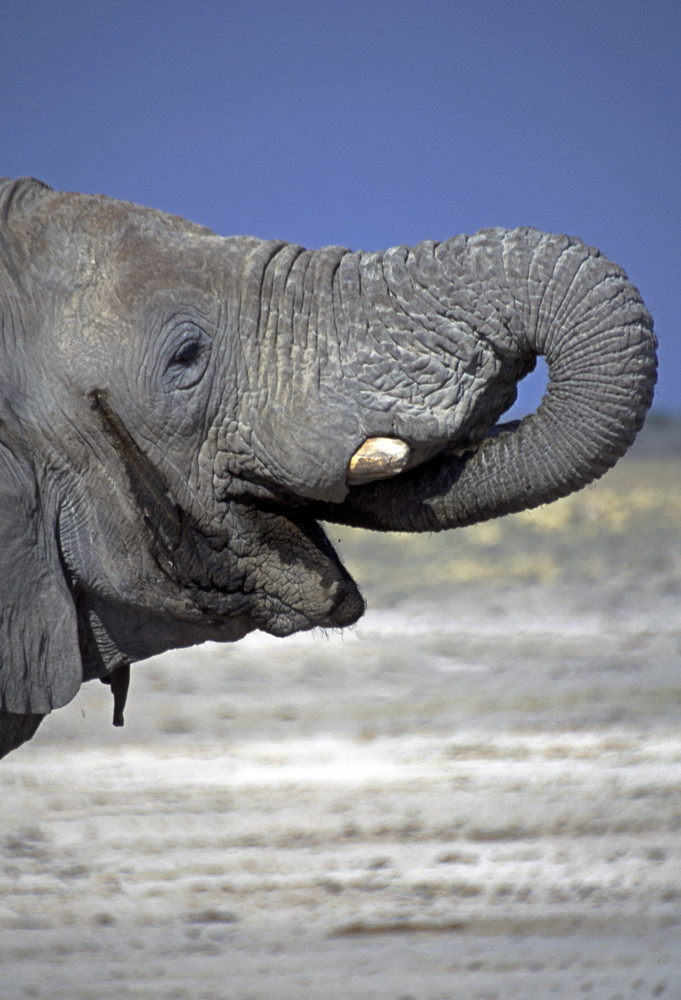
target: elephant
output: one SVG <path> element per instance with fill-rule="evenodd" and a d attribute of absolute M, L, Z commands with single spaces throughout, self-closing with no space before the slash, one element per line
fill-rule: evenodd
<path fill-rule="evenodd" d="M 600 477 L 630 446 L 651 403 L 656 376 L 656 344 L 651 317 L 621 268 L 577 239 L 524 229 L 496 229 L 369 254 L 331 245 L 315 251 L 282 241 L 220 236 L 185 219 L 99 195 L 59 192 L 35 179 L 0 180 L 0 598 L 0 756 L 31 738 L 45 715 L 73 700 L 83 681 L 100 678 L 114 691 L 114 724 L 122 724 L 130 664 L 166 650 L 208 641 L 233 642 L 257 628 L 280 638 L 303 629 L 349 627 L 364 613 L 364 599 L 318 523 L 324 521 L 384 531 L 436 532 L 548 503 Z M 519 421 L 499 422 L 540 355 L 546 358 L 550 380 L 538 410 Z"/>

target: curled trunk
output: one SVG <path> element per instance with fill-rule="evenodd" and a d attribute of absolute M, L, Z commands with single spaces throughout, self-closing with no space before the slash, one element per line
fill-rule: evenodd
<path fill-rule="evenodd" d="M 364 435 L 393 433 L 428 459 L 428 446 L 440 455 L 393 479 L 352 487 L 341 503 L 316 505 L 314 514 L 327 520 L 383 530 L 430 531 L 461 526 L 552 501 L 599 477 L 625 452 L 639 430 L 651 401 L 656 375 L 655 343 L 650 316 L 622 269 L 577 240 L 525 230 L 486 230 L 474 236 L 373 255 L 359 264 L 372 340 L 383 337 L 383 349 L 401 354 L 402 390 L 375 394 L 372 417 L 363 419 Z M 546 357 L 550 379 L 540 408 L 516 425 L 492 426 L 515 397 L 515 383 L 533 366 L 536 355 Z M 422 387 L 427 366 L 447 365 L 453 375 L 432 388 L 419 412 L 412 386 Z M 357 388 L 346 382 L 347 392 L 358 399 L 372 378 L 370 355 L 366 350 Z M 417 313 L 422 317 L 422 332 L 411 333 Z"/>

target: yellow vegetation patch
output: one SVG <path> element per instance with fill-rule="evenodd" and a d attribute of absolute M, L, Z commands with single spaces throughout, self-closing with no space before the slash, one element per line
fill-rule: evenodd
<path fill-rule="evenodd" d="M 501 567 L 497 558 L 487 559 L 476 555 L 472 556 L 454 555 L 450 559 L 428 563 L 428 584 L 432 587 L 441 584 L 481 582 L 498 580 L 501 572 L 506 577 L 544 582 L 551 582 L 560 575 L 559 565 L 549 556 L 529 553 L 504 559 Z"/>
<path fill-rule="evenodd" d="M 663 521 L 670 527 L 681 527 L 681 492 L 672 492 L 654 485 L 641 485 L 626 491 L 614 490 L 604 485 L 590 488 L 538 509 L 519 513 L 515 517 L 524 523 L 543 531 L 559 531 L 578 528 L 587 530 L 591 527 L 600 530 L 604 528 L 615 532 L 629 530 L 634 521 L 653 518 L 660 526 Z"/>

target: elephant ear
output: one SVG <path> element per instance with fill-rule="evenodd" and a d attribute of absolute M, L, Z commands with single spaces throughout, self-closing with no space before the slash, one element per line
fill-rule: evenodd
<path fill-rule="evenodd" d="M 49 518 L 42 503 L 35 475 L 31 465 L 0 442 L 0 709 L 10 713 L 43 715 L 70 702 L 81 685 L 82 672 L 76 609 L 61 565 L 56 536 L 56 517 Z"/>

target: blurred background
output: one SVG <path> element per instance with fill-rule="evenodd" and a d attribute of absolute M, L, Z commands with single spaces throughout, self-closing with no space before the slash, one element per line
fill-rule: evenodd
<path fill-rule="evenodd" d="M 176 651 L 134 667 L 125 729 L 112 729 L 110 692 L 95 682 L 43 723 L 34 740 L 0 764 L 0 994 L 3 999 L 98 1000 L 253 1000 L 375 1000 L 672 998 L 681 996 L 681 342 L 677 316 L 681 275 L 681 5 L 671 0 L 503 0 L 279 2 L 5 0 L 0 6 L 0 174 L 35 176 L 59 189 L 99 192 L 182 215 L 219 232 L 371 250 L 493 226 L 531 226 L 581 237 L 624 266 L 652 313 L 660 343 L 660 376 L 651 416 L 629 454 L 597 484 L 545 508 L 434 537 L 381 536 L 330 528 L 330 535 L 367 598 L 369 612 L 352 631 L 277 640 L 256 633 L 237 644 Z M 535 407 L 543 389 L 541 369 L 522 386 L 516 413 Z"/>
<path fill-rule="evenodd" d="M 442 0 L 326 3 L 315 0 L 239 3 L 228 0 L 62 0 L 4 0 L 0 8 L 2 110 L 0 114 L 0 170 L 4 176 L 34 175 L 57 189 L 100 192 L 188 217 L 223 234 L 285 239 L 311 247 L 333 243 L 367 251 L 496 226 L 530 226 L 581 237 L 623 266 L 651 309 L 660 341 L 661 370 L 655 405 L 661 410 L 681 410 L 681 342 L 677 295 L 681 282 L 681 6 L 669 0 L 575 0 L 568 5 L 554 0 Z M 533 407 L 543 390 L 541 372 L 523 391 L 523 405 Z"/>

